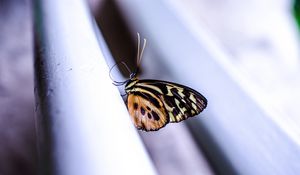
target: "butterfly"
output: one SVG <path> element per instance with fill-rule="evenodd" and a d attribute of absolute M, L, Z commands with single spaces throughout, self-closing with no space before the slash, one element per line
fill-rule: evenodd
<path fill-rule="evenodd" d="M 137 129 L 145 131 L 156 131 L 163 127 L 169 123 L 179 122 L 193 116 L 197 115 L 205 109 L 207 105 L 207 99 L 201 94 L 195 90 L 186 86 L 171 82 L 159 80 L 145 79 L 140 80 L 137 76 L 141 58 L 146 45 L 146 39 L 144 39 L 143 46 L 140 53 L 140 36 L 138 33 L 138 44 L 137 63 L 138 67 L 136 71 L 130 75 L 129 79 L 123 82 L 119 82 L 113 81 L 117 83 L 125 84 L 125 90 L 127 97 L 126 101 L 128 110 L 132 120 Z"/>

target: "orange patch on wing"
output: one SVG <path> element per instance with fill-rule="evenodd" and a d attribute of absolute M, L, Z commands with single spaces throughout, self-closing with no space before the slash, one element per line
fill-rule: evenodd
<path fill-rule="evenodd" d="M 169 121 L 168 115 L 167 115 L 164 107 L 162 106 L 159 108 L 155 106 L 148 100 L 147 100 L 140 96 L 132 94 L 129 94 L 128 97 L 127 102 L 129 113 L 134 124 L 137 128 L 142 130 L 149 131 L 154 131 L 159 129 L 166 125 Z"/>

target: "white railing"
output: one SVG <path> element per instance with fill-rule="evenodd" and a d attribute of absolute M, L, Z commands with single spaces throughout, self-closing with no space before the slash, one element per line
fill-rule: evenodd
<path fill-rule="evenodd" d="M 123 174 L 156 174 L 151 162 L 134 127 L 131 123 L 128 113 L 118 90 L 113 84 L 109 76 L 109 70 L 103 54 L 103 47 L 98 44 L 106 44 L 96 39 L 102 35 L 95 36 L 95 25 L 84 0 L 63 1 L 59 0 L 35 0 L 34 5 L 34 12 L 36 35 L 35 82 L 36 108 L 36 118 L 39 154 L 40 174 L 78 175 Z"/>

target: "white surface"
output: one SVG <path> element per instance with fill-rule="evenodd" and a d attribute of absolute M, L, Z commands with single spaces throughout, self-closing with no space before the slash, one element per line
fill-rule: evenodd
<path fill-rule="evenodd" d="M 291 2 L 286 0 L 272 1 L 268 1 L 252 0 L 248 2 L 232 0 L 222 3 L 210 1 L 201 1 L 189 0 L 188 4 L 181 1 L 172 1 L 166 0 L 167 4 L 178 16 L 181 21 L 199 40 L 205 39 L 197 33 L 203 30 L 209 30 L 211 33 L 210 38 L 214 34 L 216 43 L 228 53 L 232 59 L 226 59 L 219 60 L 227 71 L 245 91 L 247 91 L 252 97 L 286 133 L 296 142 L 300 145 L 300 113 L 298 109 L 300 94 L 300 60 L 300 52 L 299 35 L 294 21 L 290 11 Z"/>
<path fill-rule="evenodd" d="M 45 77 L 47 82 L 46 87 L 48 91 L 45 97 L 49 104 L 40 104 L 48 106 L 49 114 L 52 122 L 49 127 L 51 128 L 54 146 L 54 163 L 57 174 L 66 175 L 96 175 L 103 174 L 107 175 L 122 174 L 155 174 L 153 167 L 137 133 L 130 120 L 127 110 L 117 89 L 112 83 L 109 77 L 109 69 L 106 64 L 102 53 L 100 49 L 94 32 L 89 13 L 83 0 L 62 1 L 56 0 L 42 0 L 43 17 L 42 17 L 44 25 L 42 29 L 44 33 L 44 50 Z"/>

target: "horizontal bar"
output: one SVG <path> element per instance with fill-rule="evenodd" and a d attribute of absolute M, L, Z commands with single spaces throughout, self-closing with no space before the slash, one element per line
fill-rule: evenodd
<path fill-rule="evenodd" d="M 37 53 L 35 61 L 35 75 L 36 113 L 37 133 L 39 142 L 38 144 L 40 156 L 40 174 L 80 175 L 85 174 L 91 175 L 110 174 L 146 174 L 152 175 L 156 173 L 137 133 L 131 122 L 126 108 L 118 90 L 113 84 L 109 76 L 109 71 L 103 51 L 105 48 L 101 33 L 96 29 L 84 0 L 61 1 L 57 0 L 36 0 L 34 9 L 37 49 Z"/>

